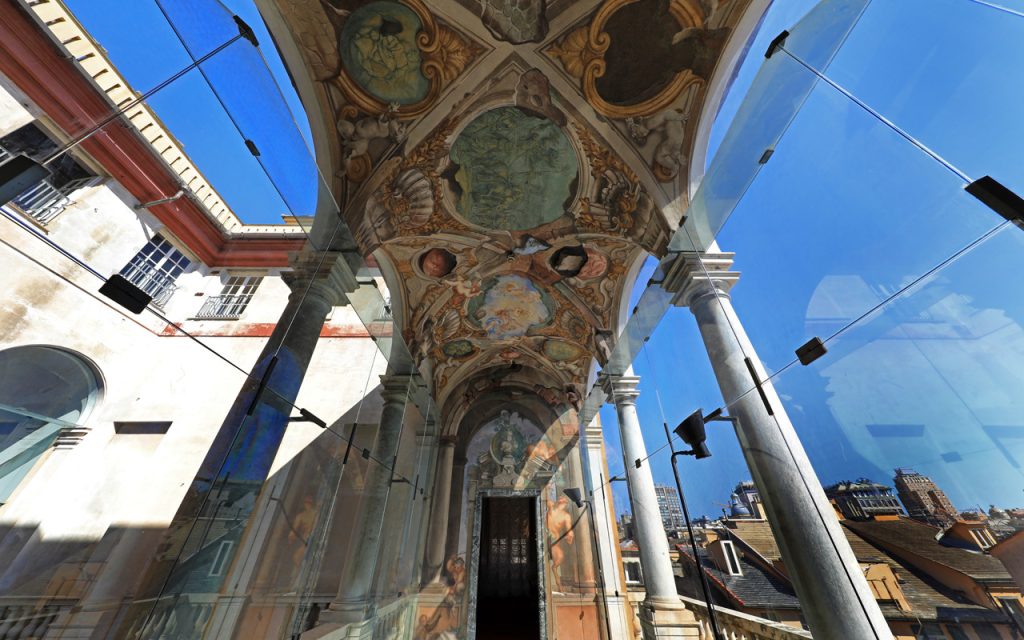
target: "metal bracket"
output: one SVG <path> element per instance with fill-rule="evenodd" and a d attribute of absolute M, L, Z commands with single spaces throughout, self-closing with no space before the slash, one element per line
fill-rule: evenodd
<path fill-rule="evenodd" d="M 757 374 L 752 361 L 749 357 L 745 357 L 744 361 L 756 388 L 769 416 L 774 416 L 774 412 L 763 388 L 762 382 Z"/>

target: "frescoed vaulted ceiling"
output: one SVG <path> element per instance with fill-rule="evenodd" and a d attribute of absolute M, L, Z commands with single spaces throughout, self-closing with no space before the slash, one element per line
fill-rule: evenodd
<path fill-rule="evenodd" d="M 399 328 L 422 371 L 427 371 L 442 413 L 459 413 L 475 399 L 515 380 L 518 389 L 531 386 L 552 404 L 574 405 L 596 363 L 603 363 L 619 324 L 637 266 L 649 254 L 662 255 L 685 207 L 690 162 L 711 79 L 725 49 L 742 19 L 748 0 L 260 0 L 278 41 L 288 34 L 294 48 L 282 47 L 294 75 L 297 54 L 308 77 L 296 83 L 311 115 L 320 114 L 329 140 L 319 147 L 321 165 L 331 167 L 332 188 L 361 250 L 396 276 L 390 284 Z"/>

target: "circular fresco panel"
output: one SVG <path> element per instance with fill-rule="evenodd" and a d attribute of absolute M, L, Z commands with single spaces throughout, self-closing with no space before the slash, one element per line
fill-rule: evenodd
<path fill-rule="evenodd" d="M 578 175 L 578 162 L 569 138 L 556 124 L 547 118 L 530 115 L 515 107 L 502 107 L 482 113 L 464 129 L 451 147 L 450 157 L 454 166 L 453 187 L 456 197 L 456 211 L 469 222 L 491 229 L 525 230 L 550 222 L 561 216 L 574 197 Z"/>
<path fill-rule="evenodd" d="M 384 103 L 415 104 L 427 96 L 430 84 L 421 71 L 421 56 L 416 40 L 422 25 L 420 18 L 409 8 L 397 2 L 383 0 L 365 5 L 352 13 L 345 22 L 340 37 L 339 48 L 345 69 L 362 89 Z"/>

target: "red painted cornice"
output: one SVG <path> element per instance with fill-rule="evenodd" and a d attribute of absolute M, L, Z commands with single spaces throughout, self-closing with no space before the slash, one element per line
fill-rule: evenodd
<path fill-rule="evenodd" d="M 112 109 L 105 97 L 23 9 L 13 0 L 0 0 L 0 71 L 66 134 L 73 138 L 109 115 Z M 210 219 L 203 208 L 187 197 L 150 208 L 150 212 L 208 266 L 281 268 L 288 265 L 288 253 L 303 248 L 304 238 L 261 238 L 227 234 Z M 137 200 L 146 202 L 169 197 L 179 190 L 176 176 L 151 147 L 135 130 L 119 121 L 115 121 L 82 143 L 80 148 L 95 160 Z"/>

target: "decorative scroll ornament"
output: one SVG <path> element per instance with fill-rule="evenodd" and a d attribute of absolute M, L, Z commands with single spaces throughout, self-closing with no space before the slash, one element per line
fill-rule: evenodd
<path fill-rule="evenodd" d="M 704 81 L 688 69 L 676 73 L 669 83 L 653 96 L 636 104 L 620 105 L 607 102 L 597 91 L 597 79 L 603 76 L 608 68 L 605 56 L 612 42 L 611 36 L 603 30 L 612 15 L 638 0 L 606 0 L 594 16 L 590 24 L 579 27 L 553 43 L 546 50 L 547 55 L 559 61 L 569 75 L 581 81 L 583 94 L 588 102 L 602 115 L 618 119 L 649 116 L 668 108 L 687 87 Z M 700 9 L 683 0 L 670 0 L 669 11 L 681 30 L 699 26 L 705 21 Z"/>

